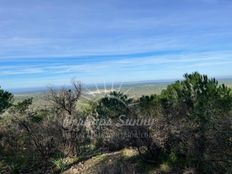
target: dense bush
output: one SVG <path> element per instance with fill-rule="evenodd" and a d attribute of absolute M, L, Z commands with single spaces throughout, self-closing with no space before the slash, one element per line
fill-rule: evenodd
<path fill-rule="evenodd" d="M 167 89 L 162 91 L 161 98 L 161 102 L 164 108 L 165 116 L 170 122 L 170 128 L 171 141 L 169 146 L 171 151 L 173 150 L 177 153 L 182 154 L 191 167 L 196 167 L 200 173 L 224 173 L 231 163 L 231 153 L 229 149 L 232 149 L 231 143 L 229 139 L 231 136 L 231 114 L 232 98 L 230 89 L 223 85 L 219 85 L 215 79 L 208 79 L 208 77 L 204 75 L 203 76 L 197 73 L 187 74 L 186 73 L 184 81 L 178 81 L 174 84 L 168 86 Z M 176 143 L 172 144 L 174 142 L 178 142 Z"/>
<path fill-rule="evenodd" d="M 230 88 L 218 83 L 215 79 L 210 79 L 205 75 L 201 75 L 198 73 L 184 74 L 184 80 L 176 82 L 170 85 L 159 95 L 143 96 L 139 98 L 130 98 L 121 92 L 112 92 L 105 96 L 95 103 L 83 103 L 80 98 L 81 94 L 81 86 L 77 83 L 73 83 L 73 89 L 50 89 L 45 98 L 47 108 L 38 108 L 33 105 L 33 100 L 29 98 L 23 101 L 17 103 L 13 103 L 13 94 L 0 89 L 0 111 L 1 115 L 0 124 L 0 168 L 1 173 L 52 173 L 55 171 L 54 166 L 60 158 L 71 157 L 77 156 L 87 158 L 99 152 L 110 151 L 115 151 L 127 147 L 137 148 L 141 157 L 145 162 L 158 164 L 165 161 L 167 163 L 180 173 L 187 168 L 193 169 L 198 173 L 230 173 L 232 166 L 232 96 Z M 150 119 L 150 125 L 117 125 L 118 121 L 127 121 L 127 119 Z M 88 123 L 88 115 L 93 119 L 99 120 L 103 119 L 112 121 L 110 125 L 102 125 L 101 122 L 97 122 L 93 125 L 89 124 L 78 124 L 80 120 L 84 123 Z M 64 164 L 62 168 L 66 168 Z"/>
<path fill-rule="evenodd" d="M 1 113 L 6 109 L 11 106 L 12 102 L 13 96 L 12 94 L 6 91 L 4 91 L 0 86 L 0 113 Z"/>

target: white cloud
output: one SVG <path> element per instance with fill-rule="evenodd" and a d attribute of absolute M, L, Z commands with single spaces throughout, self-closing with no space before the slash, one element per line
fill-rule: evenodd
<path fill-rule="evenodd" d="M 115 56 L 115 60 L 110 59 L 102 61 L 87 63 L 74 63 L 70 62 L 64 63 L 54 63 L 48 64 L 48 63 L 40 65 L 20 65 L 16 66 L 8 65 L 0 66 L 0 76 L 7 75 L 33 74 L 40 74 L 44 73 L 51 74 L 80 73 L 84 73 L 88 72 L 93 73 L 104 70 L 108 70 L 120 68 L 128 68 L 128 72 L 132 66 L 138 69 L 142 66 L 152 66 L 156 67 L 164 64 L 168 64 L 170 66 L 174 65 L 174 66 L 182 64 L 186 67 L 186 66 L 190 67 L 203 66 L 218 65 L 226 63 L 231 63 L 232 52 L 203 52 L 201 53 L 175 54 L 169 55 L 156 55 L 152 56 L 136 57 L 136 55 L 132 58 L 124 58 Z"/>

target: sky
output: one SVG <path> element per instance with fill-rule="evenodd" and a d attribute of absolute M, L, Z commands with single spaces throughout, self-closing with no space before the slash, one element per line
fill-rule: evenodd
<path fill-rule="evenodd" d="M 72 78 L 87 83 L 118 82 L 148 80 L 180 79 L 184 73 L 190 73 L 196 71 L 215 77 L 232 77 L 232 0 L 19 0 L 0 0 L 0 86 L 7 89 L 69 84 Z"/>

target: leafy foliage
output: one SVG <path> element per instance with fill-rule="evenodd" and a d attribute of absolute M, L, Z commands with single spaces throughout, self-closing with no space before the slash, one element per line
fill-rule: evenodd
<path fill-rule="evenodd" d="M 0 86 L 0 113 L 2 113 L 5 109 L 9 108 L 12 104 L 13 95 L 10 93 L 6 91 L 4 91 Z"/>
<path fill-rule="evenodd" d="M 97 103 L 78 106 L 81 93 L 81 87 L 79 83 L 73 83 L 73 88 L 50 89 L 46 98 L 47 107 L 43 108 L 34 107 L 32 98 L 13 104 L 13 95 L 1 89 L 0 90 L 0 113 L 8 109 L 0 121 L 0 159 L 1 173 L 52 173 L 57 172 L 55 168 L 58 168 L 58 173 L 70 166 L 63 163 L 68 156 L 71 159 L 76 157 L 89 158 L 95 154 L 118 150 L 129 147 L 137 150 L 141 159 L 147 164 L 156 166 L 160 165 L 161 172 L 182 173 L 186 170 L 193 171 L 197 173 L 230 173 L 232 168 L 232 94 L 231 89 L 215 80 L 196 72 L 191 74 L 185 74 L 183 80 L 175 82 L 162 91 L 160 95 L 143 96 L 139 98 L 131 98 L 121 92 L 112 92 L 100 99 Z M 130 125 L 117 126 L 118 121 L 127 121 L 131 119 L 133 120 L 140 119 L 151 119 L 151 125 Z M 79 124 L 79 120 L 83 123 L 88 120 L 89 115 L 94 117 L 95 121 L 95 125 L 87 124 Z M 110 125 L 101 125 L 101 119 L 112 121 Z M 127 136 L 128 134 L 133 135 L 148 135 L 146 136 Z"/>

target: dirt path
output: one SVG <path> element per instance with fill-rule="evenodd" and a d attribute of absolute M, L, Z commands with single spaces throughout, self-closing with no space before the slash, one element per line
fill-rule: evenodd
<path fill-rule="evenodd" d="M 127 173 L 131 173 L 131 174 L 135 173 L 133 166 L 129 165 L 127 159 L 128 159 L 138 154 L 135 150 L 130 150 L 126 149 L 128 150 L 122 150 L 118 152 L 108 153 L 100 155 L 93 157 L 90 159 L 72 166 L 71 168 L 63 172 L 62 174 L 94 174 L 99 173 L 104 174 L 104 173 L 108 174 L 113 173 L 122 173 L 120 172 Z"/>

